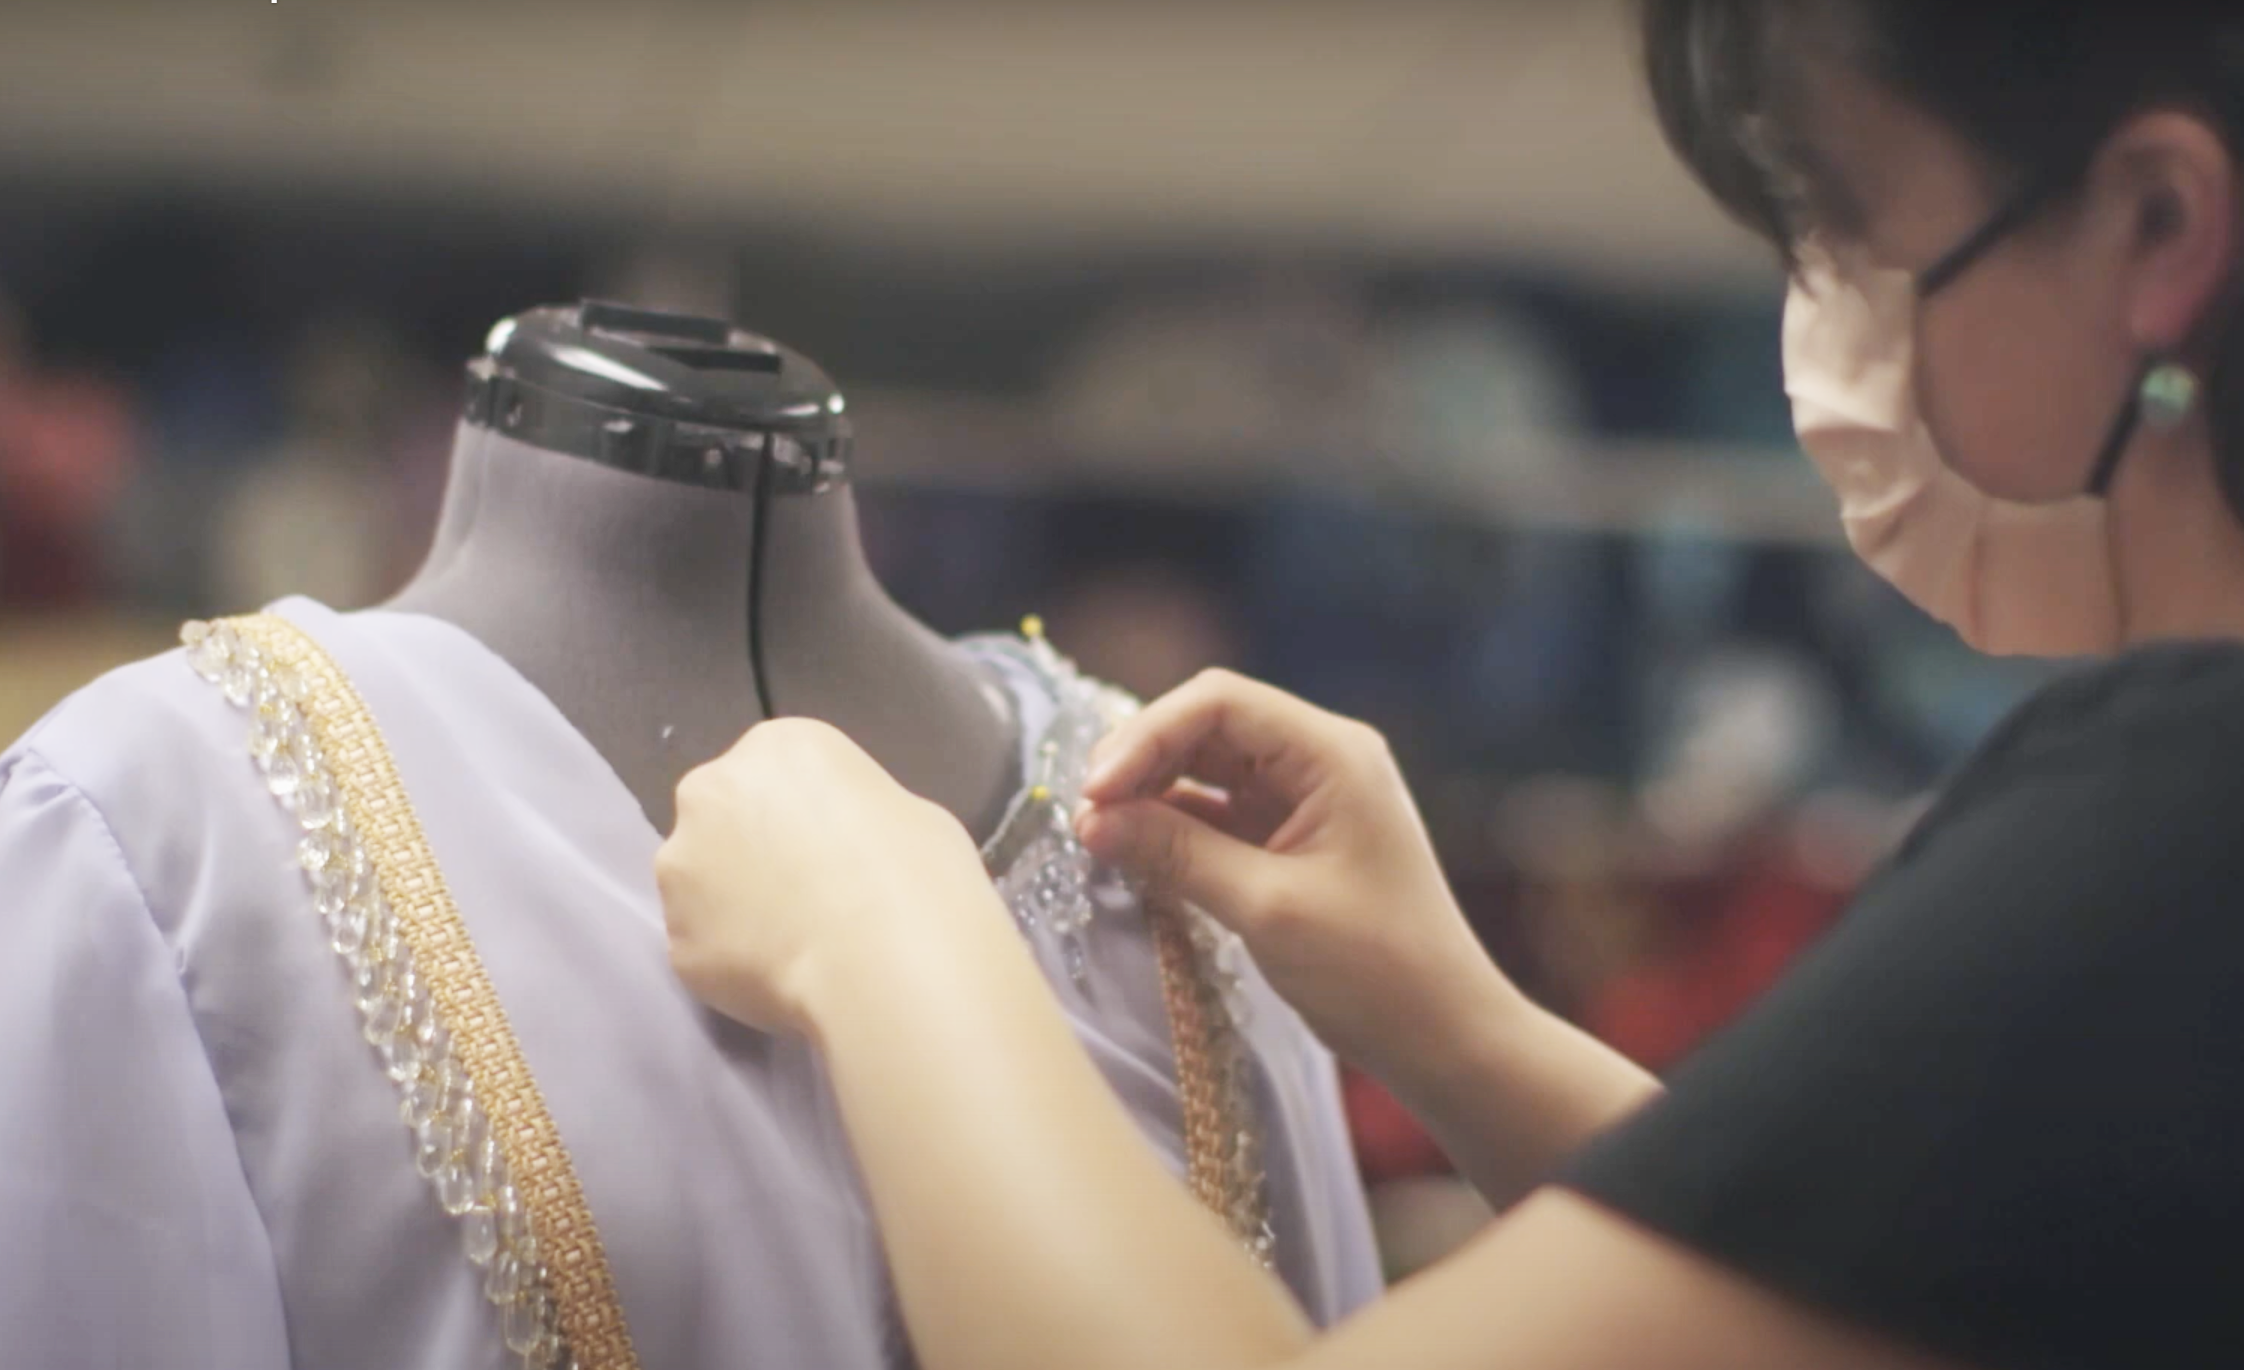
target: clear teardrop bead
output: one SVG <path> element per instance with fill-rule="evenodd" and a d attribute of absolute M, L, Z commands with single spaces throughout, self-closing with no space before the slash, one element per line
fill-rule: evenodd
<path fill-rule="evenodd" d="M 475 1186 L 466 1158 L 456 1155 L 439 1172 L 434 1181 L 439 1201 L 449 1215 L 460 1216 L 468 1214 L 476 1205 Z"/>
<path fill-rule="evenodd" d="M 520 1247 L 530 1239 L 526 1217 L 521 1205 L 518 1193 L 511 1184 L 503 1184 L 498 1187 L 492 1207 L 499 1221 L 503 1240 L 511 1247 Z"/>
<path fill-rule="evenodd" d="M 324 831 L 314 831 L 306 834 L 298 844 L 298 860 L 304 871 L 315 874 L 324 871 L 335 854 L 332 838 Z"/>
<path fill-rule="evenodd" d="M 523 1265 L 513 1252 L 501 1249 L 495 1256 L 488 1270 L 485 1281 L 485 1293 L 487 1298 L 496 1303 L 510 1303 L 523 1287 Z"/>
<path fill-rule="evenodd" d="M 409 1031 L 399 1031 L 382 1041 L 379 1050 L 386 1072 L 395 1083 L 403 1084 L 415 1080 L 420 1074 L 423 1061 L 423 1052 L 416 1033 Z"/>
<path fill-rule="evenodd" d="M 349 885 L 347 875 L 342 871 L 330 868 L 315 875 L 313 881 L 315 911 L 331 928 L 349 902 Z"/>
<path fill-rule="evenodd" d="M 464 1095 L 452 1111 L 452 1116 L 455 1145 L 471 1163 L 485 1141 L 489 1140 L 489 1127 L 482 1110 L 476 1107 L 472 1096 Z"/>
<path fill-rule="evenodd" d="M 508 1303 L 502 1314 L 502 1330 L 508 1348 L 518 1355 L 528 1352 L 546 1327 L 547 1300 L 541 1290 L 531 1288 L 525 1290 Z"/>
<path fill-rule="evenodd" d="M 357 1005 L 362 1015 L 370 1017 L 387 994 L 390 978 L 390 965 L 378 956 L 356 958 L 354 965 L 353 986 Z"/>
<path fill-rule="evenodd" d="M 359 881 L 349 902 L 363 910 L 368 941 L 386 943 L 397 940 L 394 912 L 388 903 L 371 883 Z"/>
<path fill-rule="evenodd" d="M 394 996 L 385 995 L 368 1015 L 363 1029 L 364 1035 L 370 1044 L 378 1045 L 396 1032 L 399 1028 L 402 1016 L 402 1007 Z"/>
<path fill-rule="evenodd" d="M 302 787 L 298 796 L 297 818 L 306 829 L 321 829 L 330 826 L 336 814 L 336 799 L 331 781 L 322 775 L 315 782 Z"/>
<path fill-rule="evenodd" d="M 252 757 L 262 770 L 269 770 L 271 763 L 286 744 L 285 720 L 278 709 L 260 706 L 253 718 L 249 734 L 249 745 Z"/>
<path fill-rule="evenodd" d="M 449 1120 L 439 1114 L 416 1129 L 415 1168 L 424 1178 L 433 1180 L 445 1166 L 453 1154 L 452 1131 Z"/>
<path fill-rule="evenodd" d="M 272 794 L 286 803 L 292 801 L 301 784 L 302 772 L 293 755 L 285 750 L 276 753 L 267 769 L 266 775 L 268 786 Z"/>
<path fill-rule="evenodd" d="M 476 1181 L 479 1201 L 487 1207 L 495 1207 L 501 1191 L 507 1188 L 508 1178 L 502 1150 L 497 1137 L 487 1135 L 471 1154 Z"/>
<path fill-rule="evenodd" d="M 439 1061 L 437 1070 L 439 1083 L 442 1093 L 439 1112 L 452 1113 L 461 1107 L 462 1101 L 472 1098 L 472 1086 L 464 1068 L 455 1057 L 446 1056 Z"/>
<path fill-rule="evenodd" d="M 479 1267 L 488 1266 L 498 1251 L 498 1233 L 496 1220 L 486 1207 L 474 1207 L 462 1219 L 462 1244 L 464 1253 L 473 1264 Z"/>
<path fill-rule="evenodd" d="M 440 1087 L 432 1074 L 424 1072 L 402 1095 L 401 1115 L 407 1125 L 417 1131 L 426 1122 L 437 1115 L 441 1097 Z"/>
<path fill-rule="evenodd" d="M 331 947 L 336 954 L 354 958 L 367 944 L 367 924 L 364 910 L 361 906 L 345 904 L 329 922 Z"/>
<path fill-rule="evenodd" d="M 1244 1030 L 1255 1021 L 1256 1010 L 1254 1002 L 1241 984 L 1227 987 L 1223 997 L 1226 1012 L 1234 1028 Z"/>
<path fill-rule="evenodd" d="M 290 741 L 291 754 L 301 772 L 307 774 L 319 772 L 322 764 L 318 746 L 308 724 L 292 730 Z"/>
<path fill-rule="evenodd" d="M 254 699 L 258 682 L 254 662 L 237 658 L 226 663 L 220 683 L 227 700 L 238 708 L 247 707 Z"/>
<path fill-rule="evenodd" d="M 191 668 L 209 683 L 216 684 L 221 680 L 226 659 L 225 643 L 209 623 L 194 621 L 182 627 L 181 640 L 186 649 L 186 659 Z"/>
<path fill-rule="evenodd" d="M 550 1327 L 541 1333 L 530 1349 L 523 1354 L 523 1370 L 554 1370 L 562 1352 L 562 1343 L 558 1335 Z"/>

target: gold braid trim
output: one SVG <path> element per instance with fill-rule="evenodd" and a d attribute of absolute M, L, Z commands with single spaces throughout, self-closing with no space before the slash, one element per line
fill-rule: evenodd
<path fill-rule="evenodd" d="M 1187 1184 L 1194 1196 L 1229 1226 L 1233 1226 L 1234 1196 L 1228 1187 L 1227 1140 L 1236 1130 L 1227 1124 L 1224 1089 L 1214 1062 L 1213 1030 L 1202 994 L 1202 967 L 1185 927 L 1183 910 L 1173 905 L 1149 902 L 1145 910 L 1152 928 L 1166 1010 L 1171 1030 L 1187 1167 Z"/>
<path fill-rule="evenodd" d="M 1240 1074 L 1245 1069 L 1246 1047 L 1205 956 L 1195 945 L 1188 926 L 1192 914 L 1174 900 L 1149 895 L 1144 906 L 1152 928 L 1166 1010 L 1171 1030 L 1190 1190 L 1266 1268 L 1274 1260 L 1269 1238 L 1270 1209 L 1260 1155 L 1260 1129 Z"/>
<path fill-rule="evenodd" d="M 344 673 L 317 642 L 283 619 L 260 615 L 227 621 L 234 632 L 298 674 L 307 688 L 309 720 L 396 920 L 503 1154 L 512 1183 L 525 1206 L 547 1272 L 561 1328 L 580 1370 L 638 1370 L 636 1357 L 601 1242 L 569 1157 L 419 824 L 380 729 Z"/>

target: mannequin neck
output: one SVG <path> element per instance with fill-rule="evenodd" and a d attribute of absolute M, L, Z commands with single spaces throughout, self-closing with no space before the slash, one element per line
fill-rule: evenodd
<path fill-rule="evenodd" d="M 774 496 L 764 519 L 760 603 L 751 603 L 751 566 L 759 512 L 752 494 L 696 488 L 610 469 L 475 427 L 460 428 L 439 529 L 427 563 L 388 607 L 444 619 L 473 634 L 539 689 L 608 761 L 659 833 L 671 828 L 675 786 L 690 769 L 723 753 L 764 715 L 749 646 L 753 613 L 774 711 L 824 720 L 849 734 L 907 787 L 949 809 L 978 834 L 992 827 L 1017 781 L 1014 726 L 1001 689 L 965 655 L 904 613 L 881 589 L 864 561 L 850 489 Z"/>

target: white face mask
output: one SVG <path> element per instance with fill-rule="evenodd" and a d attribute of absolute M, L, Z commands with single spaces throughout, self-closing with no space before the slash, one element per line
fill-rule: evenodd
<path fill-rule="evenodd" d="M 1917 310 L 2040 210 L 2067 181 L 2060 175 L 2041 175 L 1922 276 L 1881 270 L 1808 243 L 1787 302 L 1783 333 L 1784 372 L 1799 441 L 1840 498 L 1843 525 L 1856 554 L 1918 606 L 1955 629 L 1974 648 L 1995 655 L 2066 656 L 2111 652 L 2124 644 L 2123 618 L 2105 492 L 2146 411 L 2161 426 L 2179 423 L 2191 403 L 2196 383 L 2186 370 L 2152 357 L 2123 405 L 2085 477 L 2085 494 L 2041 504 L 1995 498 L 1970 483 L 1943 458 L 1921 414 L 1915 388 Z"/>
<path fill-rule="evenodd" d="M 1915 386 L 1915 319 L 1920 285 L 1906 273 L 1838 262 L 1810 246 L 1787 302 L 1783 333 L 1784 373 L 1800 443 L 1840 498 L 1842 522 L 1856 554 L 1918 606 L 1952 627 L 1975 649 L 1997 655 L 2063 656 L 2111 651 L 2121 643 L 2121 617 L 2105 500 L 2092 493 L 2043 504 L 1998 499 L 1976 488 L 1944 460 L 1919 410 Z M 2123 446 L 2132 422 L 2113 435 Z"/>

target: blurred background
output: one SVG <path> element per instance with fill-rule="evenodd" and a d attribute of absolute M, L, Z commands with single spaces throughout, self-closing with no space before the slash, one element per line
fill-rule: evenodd
<path fill-rule="evenodd" d="M 484 0 L 10 0 L 0 19 L 0 739 L 108 666 L 167 647 L 179 620 L 305 592 L 340 608 L 375 604 L 406 579 L 430 539 L 465 362 L 498 317 L 591 295 L 729 314 L 818 358 L 852 396 L 870 553 L 901 601 L 945 632 L 1007 627 L 1032 610 L 1087 668 L 1151 695 L 1209 663 L 1252 671 L 1388 731 L 1487 943 L 1532 992 L 1658 1069 L 1738 1012 L 1832 916 L 1937 778 L 2040 671 L 1975 659 L 1846 556 L 1830 499 L 1792 449 L 1777 360 L 1779 280 L 1759 249 L 1721 222 L 1667 159 L 1638 86 L 1626 0 L 974 0 L 884 4 L 853 0 Z M 1396 1274 L 1442 1251 L 1480 1216 L 1413 1124 L 1369 1082 L 1351 1079 L 1351 1109 Z"/>

